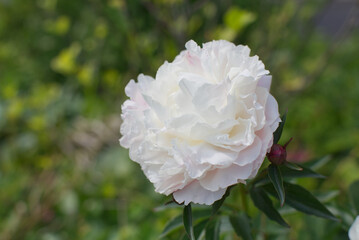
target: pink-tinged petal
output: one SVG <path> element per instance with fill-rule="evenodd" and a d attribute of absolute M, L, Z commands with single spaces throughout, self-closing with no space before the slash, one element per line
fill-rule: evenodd
<path fill-rule="evenodd" d="M 212 191 L 216 191 L 222 188 L 225 188 L 231 185 L 237 184 L 240 180 L 245 180 L 250 176 L 252 169 L 252 165 L 250 164 L 243 166 L 239 166 L 234 164 L 226 168 L 220 168 L 213 170 L 209 172 L 204 177 L 199 180 L 201 186 L 208 190 Z"/>
<path fill-rule="evenodd" d="M 187 205 L 192 202 L 194 203 L 201 204 L 210 205 L 221 198 L 224 194 L 227 188 L 221 189 L 217 191 L 210 191 L 203 188 L 197 180 L 194 180 L 188 185 L 182 189 L 178 190 L 173 193 L 173 196 L 176 202 L 181 203 L 185 202 L 183 204 Z"/>
<path fill-rule="evenodd" d="M 185 45 L 186 49 L 189 51 L 196 52 L 200 51 L 200 48 L 196 42 L 192 40 L 189 40 Z"/>
<path fill-rule="evenodd" d="M 156 191 L 167 195 L 173 193 L 178 202 L 210 204 L 222 197 L 227 187 L 253 177 L 257 172 L 273 142 L 273 133 L 280 121 L 277 102 L 269 92 L 272 76 L 265 76 L 268 72 L 257 56 L 250 57 L 250 49 L 246 46 L 237 46 L 225 40 L 209 42 L 200 47 L 193 41 L 189 41 L 186 45 L 187 50 L 182 51 L 172 63 L 166 62 L 157 70 L 156 79 L 140 74 L 137 83 L 131 80 L 126 87 L 125 92 L 131 98 L 122 105 L 121 145 L 129 149 L 131 159 L 140 164 L 146 176 L 155 186 Z"/>

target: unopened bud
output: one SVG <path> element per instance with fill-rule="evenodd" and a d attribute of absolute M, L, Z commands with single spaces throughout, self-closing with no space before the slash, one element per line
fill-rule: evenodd
<path fill-rule="evenodd" d="M 276 165 L 280 165 L 284 163 L 286 160 L 287 155 L 285 147 L 282 146 L 278 144 L 274 144 L 271 149 L 269 153 L 267 153 L 267 158 L 268 156 L 269 161 Z"/>

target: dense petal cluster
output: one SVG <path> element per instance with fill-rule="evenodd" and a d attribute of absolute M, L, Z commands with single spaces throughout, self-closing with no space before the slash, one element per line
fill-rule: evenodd
<path fill-rule="evenodd" d="M 273 134 L 280 121 L 277 102 L 269 92 L 271 77 L 257 56 L 250 57 L 250 48 L 241 45 L 237 46 L 227 41 L 222 40 L 205 43 L 202 48 L 192 40 L 186 43 L 186 50 L 182 51 L 171 63 L 166 62 L 159 68 L 155 78 L 139 74 L 137 83 L 132 79 L 125 88 L 126 95 L 131 99 L 126 100 L 122 107 L 121 145 L 129 150 L 131 159 L 140 164 L 145 175 L 154 185 L 157 192 L 168 195 L 173 193 L 174 199 L 180 203 L 190 204 L 190 202 L 209 205 L 223 196 L 227 187 L 255 176 L 273 142 Z"/>

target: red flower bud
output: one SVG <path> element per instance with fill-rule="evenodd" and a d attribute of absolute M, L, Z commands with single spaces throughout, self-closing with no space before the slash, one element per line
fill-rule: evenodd
<path fill-rule="evenodd" d="M 274 144 L 271 149 L 269 153 L 267 153 L 267 156 L 270 162 L 271 161 L 273 164 L 278 165 L 283 164 L 286 160 L 287 153 L 285 148 L 282 146 L 278 144 Z"/>
<path fill-rule="evenodd" d="M 291 138 L 282 146 L 278 144 L 274 144 L 271 148 L 270 152 L 268 154 L 267 152 L 267 157 L 271 163 L 275 164 L 276 165 L 280 165 L 286 162 L 287 152 L 286 153 L 286 148 L 288 145 L 292 140 L 292 138 Z"/>

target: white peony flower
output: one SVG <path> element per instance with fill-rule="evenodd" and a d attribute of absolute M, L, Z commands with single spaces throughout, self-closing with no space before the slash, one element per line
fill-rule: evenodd
<path fill-rule="evenodd" d="M 359 216 L 357 216 L 354 222 L 350 228 L 348 233 L 349 237 L 350 240 L 359 240 Z"/>
<path fill-rule="evenodd" d="M 138 77 L 138 82 L 131 80 L 125 88 L 126 95 L 130 97 L 122 106 L 121 146 L 129 149 L 130 158 L 141 165 L 143 172 L 154 185 L 157 192 L 167 195 L 171 194 L 178 203 L 190 204 L 190 202 L 209 205 L 223 196 L 228 186 L 233 185 L 255 176 L 273 142 L 273 134 L 280 121 L 277 102 L 269 92 L 271 77 L 257 56 L 249 57 L 250 49 L 246 46 L 238 45 L 222 40 L 205 43 L 201 49 L 193 40 L 186 43 L 186 49 L 177 56 L 172 63 L 165 62 L 158 70 L 155 78 L 141 74 Z"/>

